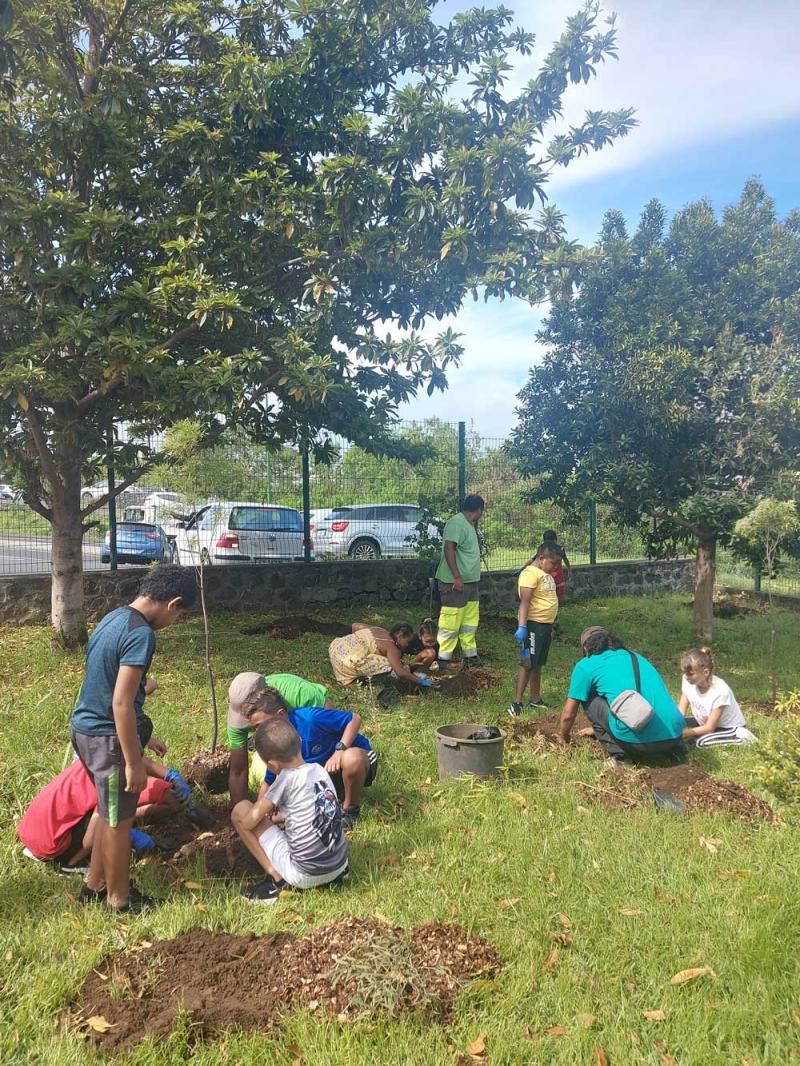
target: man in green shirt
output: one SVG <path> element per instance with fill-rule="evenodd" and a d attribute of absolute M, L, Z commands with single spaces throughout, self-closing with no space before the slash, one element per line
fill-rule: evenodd
<path fill-rule="evenodd" d="M 470 665 L 479 665 L 476 639 L 479 617 L 480 550 L 476 527 L 485 509 L 484 499 L 477 495 L 469 495 L 465 499 L 460 513 L 451 517 L 444 526 L 442 556 L 436 572 L 441 608 L 438 624 L 439 664 L 446 667 L 451 661 L 456 645 L 460 644 L 464 660 Z"/>
<path fill-rule="evenodd" d="M 288 711 L 303 707 L 332 707 L 326 687 L 293 674 L 281 673 L 268 675 L 262 679 L 262 675 L 250 672 L 237 675 L 229 688 L 229 708 L 227 724 L 228 744 L 230 749 L 229 792 L 233 805 L 247 797 L 249 760 L 248 755 L 248 739 L 256 726 L 250 722 L 250 714 L 254 708 L 250 706 L 255 688 L 267 686 L 278 691 Z"/>

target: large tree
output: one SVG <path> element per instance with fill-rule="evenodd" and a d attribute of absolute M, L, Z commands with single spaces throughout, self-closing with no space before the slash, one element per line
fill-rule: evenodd
<path fill-rule="evenodd" d="M 474 9 L 439 27 L 427 0 L 31 0 L 0 21 L 3 103 L 0 109 L 0 317 L 0 421 L 4 467 L 14 467 L 28 504 L 52 522 L 53 624 L 66 644 L 84 639 L 81 541 L 97 502 L 81 510 L 80 485 L 112 458 L 124 485 L 154 462 L 154 434 L 191 415 L 211 440 L 227 423 L 244 422 L 261 442 L 289 441 L 320 425 L 374 446 L 386 420 L 421 384 L 440 389 L 461 349 L 449 330 L 430 343 L 414 332 L 400 341 L 386 335 L 385 323 L 416 331 L 427 317 L 454 313 L 468 293 L 529 296 L 544 291 L 563 229 L 552 209 L 536 222 L 524 213 L 541 197 L 549 170 L 628 131 L 631 112 L 588 113 L 583 124 L 546 139 L 568 83 L 586 81 L 614 48 L 614 27 L 599 28 L 594 4 L 571 19 L 536 76 L 512 99 L 502 91 L 511 53 L 529 54 L 533 36 L 512 26 L 510 11 Z M 127 445 L 111 431 L 114 424 L 125 424 Z"/>
<path fill-rule="evenodd" d="M 540 335 L 549 350 L 520 395 L 514 450 L 527 472 L 544 471 L 540 492 L 569 506 L 591 496 L 613 505 L 618 520 L 638 528 L 652 554 L 668 554 L 687 544 L 696 547 L 695 622 L 698 635 L 709 640 L 712 632 L 712 599 L 717 545 L 730 542 L 735 522 L 784 470 L 797 467 L 800 450 L 800 212 L 779 221 L 770 198 L 756 180 L 749 180 L 739 201 L 717 217 L 709 202 L 701 200 L 676 213 L 667 231 L 665 209 L 655 200 L 648 205 L 632 238 L 619 212 L 607 214 L 598 245 L 572 257 L 574 297 L 566 290 L 553 306 Z"/>

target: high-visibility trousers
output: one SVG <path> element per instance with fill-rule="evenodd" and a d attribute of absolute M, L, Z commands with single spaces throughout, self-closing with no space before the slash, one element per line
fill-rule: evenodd
<path fill-rule="evenodd" d="M 439 581 L 439 588 L 442 605 L 438 621 L 439 659 L 446 661 L 450 660 L 457 645 L 460 644 L 463 658 L 477 657 L 476 635 L 479 623 L 479 582 L 466 583 L 463 592 L 454 591 L 452 584 Z"/>

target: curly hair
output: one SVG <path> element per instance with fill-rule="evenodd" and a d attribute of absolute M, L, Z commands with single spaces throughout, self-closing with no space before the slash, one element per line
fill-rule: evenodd
<path fill-rule="evenodd" d="M 193 569 L 174 565 L 158 565 L 150 570 L 142 580 L 139 587 L 138 595 L 163 603 L 179 598 L 186 609 L 193 607 L 197 596 L 197 580 Z"/>

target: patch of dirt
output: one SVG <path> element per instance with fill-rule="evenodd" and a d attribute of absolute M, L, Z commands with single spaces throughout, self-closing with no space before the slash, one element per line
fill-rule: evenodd
<path fill-rule="evenodd" d="M 465 670 L 460 670 L 456 672 L 440 672 L 430 675 L 436 678 L 436 686 L 439 691 L 448 696 L 466 697 L 474 695 L 491 688 L 497 684 L 497 677 L 482 667 L 476 667 Z"/>
<path fill-rule="evenodd" d="M 653 789 L 661 790 L 683 801 L 690 812 L 723 813 L 752 822 L 773 821 L 774 814 L 770 806 L 737 783 L 715 778 L 689 762 L 675 766 L 661 767 L 645 767 L 605 772 L 593 783 L 580 783 L 580 787 L 587 799 L 611 809 L 629 809 L 651 804 Z"/>
<path fill-rule="evenodd" d="M 210 878 L 223 878 L 227 877 L 240 879 L 254 876 L 262 872 L 261 867 L 244 845 L 233 828 L 229 824 L 218 828 L 197 833 L 177 850 L 173 858 L 177 861 L 184 861 L 198 855 L 202 857 L 206 876 Z"/>
<path fill-rule="evenodd" d="M 777 710 L 774 703 L 770 701 L 754 701 L 756 702 L 741 703 L 742 710 L 746 712 L 752 712 L 764 716 L 779 719 L 785 718 L 785 714 Z"/>
<path fill-rule="evenodd" d="M 119 1054 L 133 1047 L 147 1034 L 164 1038 L 173 1030 L 180 1010 L 187 1013 L 196 1038 L 214 1037 L 227 1030 L 270 1030 L 295 1009 L 321 1010 L 343 1021 L 357 1016 L 424 1010 L 430 1016 L 445 1017 L 457 992 L 478 975 L 497 971 L 502 963 L 493 945 L 454 925 L 431 924 L 408 931 L 371 919 L 344 915 L 330 925 L 314 929 L 298 939 L 289 933 L 237 936 L 198 928 L 170 940 L 144 944 L 136 951 L 109 956 L 87 975 L 78 995 L 76 1013 L 67 1019 L 69 1024 L 86 1025 L 85 1019 L 101 1016 L 110 1027 L 103 1033 L 88 1025 L 88 1039 L 108 1053 Z"/>
<path fill-rule="evenodd" d="M 560 719 L 560 712 L 554 712 L 544 715 L 537 715 L 533 712 L 523 712 L 531 716 L 511 720 L 507 725 L 512 735 L 519 738 L 540 736 L 555 745 L 554 737 L 559 733 Z M 585 715 L 579 711 L 571 735 L 571 744 L 576 746 L 594 744 L 594 735 L 579 735 L 586 730 L 591 730 L 591 725 Z M 598 745 L 598 754 L 602 753 Z"/>
<path fill-rule="evenodd" d="M 273 621 L 242 629 L 242 634 L 249 636 L 267 635 L 275 639 L 294 640 L 307 633 L 314 633 L 337 637 L 348 635 L 351 631 L 351 627 L 343 623 L 325 622 L 305 616 L 286 616 Z"/>
<path fill-rule="evenodd" d="M 182 773 L 188 783 L 202 788 L 210 794 L 219 794 L 227 791 L 230 759 L 230 750 L 223 747 L 218 747 L 213 753 L 208 749 L 203 749 L 190 757 L 183 764 Z"/>

